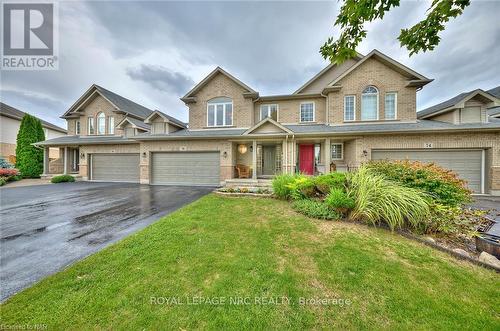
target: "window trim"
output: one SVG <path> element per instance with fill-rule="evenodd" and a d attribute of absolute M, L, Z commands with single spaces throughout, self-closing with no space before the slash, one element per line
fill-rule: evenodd
<path fill-rule="evenodd" d="M 270 103 L 266 104 L 261 104 L 259 108 L 259 112 L 260 120 L 261 122 L 264 118 L 262 116 L 262 107 L 265 106 L 276 106 L 276 112 L 277 116 L 276 117 L 276 121 L 279 122 L 279 104 L 275 103 Z M 268 117 L 272 119 L 272 117 L 268 116 Z M 268 109 L 270 109 L 269 107 Z"/>
<path fill-rule="evenodd" d="M 206 115 L 206 123 L 207 127 L 230 127 L 234 125 L 234 108 L 232 98 L 230 102 L 215 102 L 211 103 L 210 101 L 207 102 Z M 217 125 L 217 105 L 223 105 L 223 124 L 221 125 Z M 209 118 L 208 114 L 210 105 L 214 105 L 214 125 L 209 125 Z M 230 104 L 231 106 L 231 124 L 226 124 L 226 105 L 227 105 Z"/>
<path fill-rule="evenodd" d="M 300 102 L 299 107 L 299 123 L 312 123 L 316 122 L 315 113 L 315 101 L 302 101 L 304 102 Z M 301 117 L 302 109 L 302 105 L 305 104 L 311 104 L 312 102 L 313 108 L 313 117 L 312 121 L 302 121 L 302 115 Z"/>
<path fill-rule="evenodd" d="M 81 133 L 81 127 L 80 120 L 75 120 L 75 135 L 80 135 Z"/>
<path fill-rule="evenodd" d="M 87 119 L 87 134 L 90 135 L 95 135 L 96 130 L 95 125 L 95 118 L 93 116 L 89 116 Z M 93 132 L 90 131 L 91 129 L 92 126 Z M 91 124 L 93 125 L 90 125 Z"/>
<path fill-rule="evenodd" d="M 96 116 L 96 130 L 95 130 L 97 135 L 105 135 L 106 133 L 106 116 L 103 112 L 99 112 Z M 103 119 L 104 121 L 104 128 L 103 132 L 100 132 L 99 127 L 100 126 L 99 123 L 100 119 Z M 103 115 L 102 117 L 100 116 Z"/>
<path fill-rule="evenodd" d="M 115 134 L 115 127 L 114 120 L 114 116 L 108 116 L 107 119 L 107 130 L 108 134 Z M 114 123 L 111 123 L 112 122 Z"/>
<path fill-rule="evenodd" d="M 344 143 L 342 142 L 337 143 L 333 142 L 335 143 L 331 143 L 330 148 L 330 159 L 334 161 L 344 160 Z M 332 146 L 334 145 L 340 145 L 341 147 L 341 158 L 334 158 L 332 154 L 333 149 Z"/>
<path fill-rule="evenodd" d="M 393 92 L 387 92 L 385 93 L 384 102 L 384 119 L 389 120 L 395 120 L 398 118 L 397 113 L 397 97 L 398 93 L 395 91 Z M 394 118 L 387 118 L 386 111 L 386 99 L 387 95 L 391 95 L 392 94 L 395 96 L 394 101 Z"/>
<path fill-rule="evenodd" d="M 344 122 L 351 122 L 356 121 L 356 95 L 352 94 L 350 95 L 345 95 L 344 98 Z M 346 101 L 347 97 L 353 97 L 354 103 L 353 101 L 354 115 L 352 120 L 347 120 L 346 117 Z"/>
<path fill-rule="evenodd" d="M 378 88 L 376 86 L 372 85 L 368 85 L 364 87 L 362 92 L 361 94 L 361 100 L 360 119 L 362 121 L 378 121 L 379 119 L 379 105 L 380 99 L 379 101 L 380 92 Z M 371 119 L 365 120 L 367 119 L 362 119 L 363 109 L 363 96 L 364 94 L 371 95 L 375 93 L 363 93 L 363 91 L 367 89 L 368 87 L 372 87 L 376 89 L 377 93 L 376 94 L 377 97 L 376 102 L 376 119 Z"/>

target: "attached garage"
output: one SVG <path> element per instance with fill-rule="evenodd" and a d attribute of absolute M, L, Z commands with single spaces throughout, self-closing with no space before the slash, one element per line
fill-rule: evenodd
<path fill-rule="evenodd" d="M 151 156 L 151 184 L 162 185 L 205 186 L 220 186 L 220 152 L 216 152 L 154 152 Z"/>
<path fill-rule="evenodd" d="M 468 187 L 476 193 L 484 193 L 485 171 L 485 150 L 372 150 L 372 160 L 403 160 L 407 159 L 413 161 L 419 161 L 428 163 L 433 162 L 443 167 L 455 171 L 463 179 L 467 181 Z"/>
<path fill-rule="evenodd" d="M 116 182 L 139 182 L 139 153 L 134 153 L 132 154 L 90 154 L 90 161 L 91 165 L 90 170 L 90 179 L 92 180 Z"/>

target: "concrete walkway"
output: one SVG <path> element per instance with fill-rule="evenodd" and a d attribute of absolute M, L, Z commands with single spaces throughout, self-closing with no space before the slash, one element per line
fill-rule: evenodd
<path fill-rule="evenodd" d="M 21 187 L 30 186 L 41 185 L 52 184 L 49 179 L 44 179 L 37 178 L 33 179 L 24 179 L 17 181 L 9 182 L 5 185 L 0 188 L 10 188 Z"/>

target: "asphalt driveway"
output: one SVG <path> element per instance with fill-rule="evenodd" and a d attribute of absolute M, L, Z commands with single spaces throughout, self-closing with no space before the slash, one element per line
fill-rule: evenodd
<path fill-rule="evenodd" d="M 59 270 L 152 223 L 161 217 L 211 192 L 212 188 L 196 187 L 153 186 L 134 184 L 78 182 L 50 185 L 9 188 L 0 188 L 0 279 L 1 285 L 0 302 L 37 281 Z"/>

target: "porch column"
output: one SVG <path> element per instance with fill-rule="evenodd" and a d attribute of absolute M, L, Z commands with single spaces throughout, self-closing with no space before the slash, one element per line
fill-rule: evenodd
<path fill-rule="evenodd" d="M 257 178 L 257 141 L 255 140 L 253 140 L 252 145 L 252 179 L 256 180 Z"/>
<path fill-rule="evenodd" d="M 330 173 L 331 154 L 331 140 L 330 138 L 326 138 L 325 141 L 325 173 Z"/>
<path fill-rule="evenodd" d="M 64 157 L 63 170 L 63 174 L 67 174 L 68 164 L 68 147 L 64 147 Z"/>
<path fill-rule="evenodd" d="M 49 174 L 49 147 L 44 147 L 43 150 L 43 175 L 45 175 Z"/>

